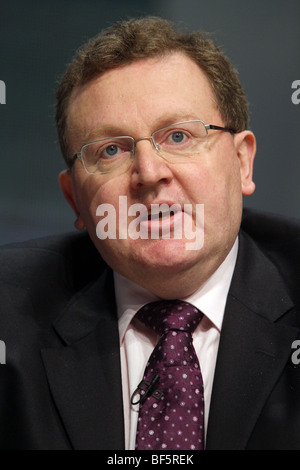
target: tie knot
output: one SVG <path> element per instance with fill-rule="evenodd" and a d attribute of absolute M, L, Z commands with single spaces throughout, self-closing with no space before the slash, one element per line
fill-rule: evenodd
<path fill-rule="evenodd" d="M 203 314 L 195 307 L 187 302 L 179 300 L 164 300 L 150 303 L 145 305 L 137 312 L 136 317 L 148 327 L 152 329 L 159 334 L 162 335 L 165 331 L 170 329 L 184 331 L 191 333 L 194 331 L 202 318 Z"/>

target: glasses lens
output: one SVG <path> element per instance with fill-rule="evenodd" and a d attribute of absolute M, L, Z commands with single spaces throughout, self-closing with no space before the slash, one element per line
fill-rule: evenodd
<path fill-rule="evenodd" d="M 207 140 L 206 138 L 207 134 L 205 126 L 202 121 L 189 121 L 185 122 L 177 123 L 161 129 L 153 133 L 153 137 L 160 153 L 168 158 L 174 157 L 178 162 L 178 158 L 182 157 L 182 158 L 195 156 L 206 149 L 207 144 Z"/>
<path fill-rule="evenodd" d="M 90 143 L 83 146 L 81 152 L 82 157 L 86 170 L 90 173 L 108 173 L 115 170 L 117 168 L 123 166 L 128 160 L 129 162 L 133 153 L 134 141 L 131 137 L 117 137 L 115 138 L 102 139 Z"/>

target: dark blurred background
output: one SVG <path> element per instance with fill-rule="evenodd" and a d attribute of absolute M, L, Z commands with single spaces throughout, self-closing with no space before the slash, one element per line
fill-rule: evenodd
<path fill-rule="evenodd" d="M 251 105 L 251 129 L 255 132 L 258 143 L 254 177 L 257 187 L 255 194 L 244 201 L 247 206 L 300 218 L 300 139 L 299 135 L 300 105 L 292 104 L 292 82 L 300 79 L 300 0 L 255 0 L 243 1 L 233 0 L 208 2 L 203 0 L 83 0 L 14 0 L 6 1 L 0 0 L 0 79 L 6 83 L 6 104 L 0 104 L 0 244 L 73 230 L 73 214 L 60 192 L 57 175 L 64 167 L 57 141 L 54 123 L 55 89 L 57 79 L 77 48 L 90 37 L 117 20 L 151 14 L 173 20 L 180 26 L 187 29 L 199 29 L 215 33 L 214 37 L 237 68 Z"/>

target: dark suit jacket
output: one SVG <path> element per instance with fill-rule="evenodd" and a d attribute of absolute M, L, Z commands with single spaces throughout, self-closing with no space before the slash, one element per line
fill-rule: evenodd
<path fill-rule="evenodd" d="M 123 418 L 118 331 L 112 273 L 99 256 L 85 233 L 11 245 L 0 250 L 0 339 L 6 343 L 6 364 L 0 366 L 0 449 L 95 449 L 120 450 L 124 448 Z M 241 232 L 238 258 L 227 302 L 216 367 L 207 434 L 207 449 L 300 449 L 300 368 L 291 361 L 292 342 L 299 337 L 300 318 L 299 273 L 300 225 L 296 222 L 246 211 Z"/>

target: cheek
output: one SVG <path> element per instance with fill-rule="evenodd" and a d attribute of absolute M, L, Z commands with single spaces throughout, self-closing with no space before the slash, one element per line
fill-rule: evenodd
<path fill-rule="evenodd" d="M 185 186 L 189 199 L 195 204 L 204 204 L 204 211 L 206 215 L 208 223 L 224 224 L 228 218 L 229 220 L 233 218 L 236 210 L 239 215 L 242 200 L 240 170 L 238 157 L 230 148 L 226 154 L 223 148 L 216 152 L 204 161 L 190 168 L 182 169 L 182 175 L 185 174 Z"/>
<path fill-rule="evenodd" d="M 117 192 L 115 188 L 120 186 L 118 183 L 114 184 L 112 180 L 108 180 L 101 175 L 86 175 L 81 172 L 83 171 L 79 171 L 74 176 L 74 184 L 76 201 L 82 217 L 95 220 L 97 207 L 102 204 L 106 204 L 110 203 L 111 205 L 115 206 L 117 195 L 116 197 Z"/>
<path fill-rule="evenodd" d="M 86 226 L 90 224 L 89 220 L 91 220 L 95 214 L 96 206 L 96 202 L 98 198 L 99 187 L 89 176 L 87 179 L 81 180 L 75 185 L 77 205 L 79 209 L 80 214 L 84 221 Z"/>
<path fill-rule="evenodd" d="M 239 229 L 242 213 L 242 201 L 241 183 L 239 167 L 239 160 L 235 154 L 234 158 L 230 160 L 228 165 L 224 165 L 222 172 L 215 180 L 214 193 L 212 196 L 212 210 L 210 214 L 211 218 L 210 221 L 212 226 L 218 227 L 220 237 L 221 233 L 226 238 L 234 239 Z"/>
<path fill-rule="evenodd" d="M 105 261 L 109 264 L 114 262 L 115 258 L 118 258 L 119 254 L 128 250 L 128 240 L 119 241 L 119 220 L 120 196 L 126 196 L 126 184 L 120 178 L 106 179 L 102 176 L 98 177 L 92 177 L 87 179 L 78 186 L 80 197 L 79 204 L 82 218 L 91 238 Z M 123 205 L 121 209 L 127 215 L 127 199 L 124 208 L 124 198 L 122 199 Z"/>

